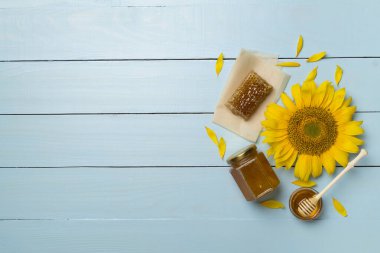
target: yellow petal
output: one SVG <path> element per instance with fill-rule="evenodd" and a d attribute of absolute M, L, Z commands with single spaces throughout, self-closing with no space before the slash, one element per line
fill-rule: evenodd
<path fill-rule="evenodd" d="M 226 149 L 226 145 L 225 141 L 223 137 L 221 137 L 219 141 L 218 146 L 219 155 L 221 159 L 224 159 L 224 157 Z"/>
<path fill-rule="evenodd" d="M 205 126 L 205 127 L 207 134 L 214 144 L 218 145 L 218 140 L 217 136 L 213 130 Z"/>
<path fill-rule="evenodd" d="M 327 84 L 326 88 L 326 92 L 323 102 L 321 103 L 321 107 L 324 108 L 328 108 L 333 100 L 333 99 L 335 92 L 334 88 L 331 84 Z"/>
<path fill-rule="evenodd" d="M 356 137 L 352 136 L 348 136 L 350 135 L 346 136 L 346 138 L 348 138 L 353 144 L 354 142 L 354 144 L 359 146 L 364 144 L 364 141 Z"/>
<path fill-rule="evenodd" d="M 270 143 L 275 146 L 275 150 L 274 151 L 276 157 L 278 157 L 284 155 L 288 150 L 291 146 L 287 138 L 283 140 L 275 143 Z"/>
<path fill-rule="evenodd" d="M 281 137 L 287 135 L 288 135 L 288 131 L 286 130 L 268 130 L 264 131 L 259 135 L 264 136 L 277 137 Z"/>
<path fill-rule="evenodd" d="M 317 183 L 313 181 L 310 181 L 310 180 L 306 182 L 304 181 L 298 180 L 296 180 L 292 182 L 293 184 L 301 187 L 305 187 L 309 188 L 317 185 Z"/>
<path fill-rule="evenodd" d="M 341 108 L 343 107 L 347 107 L 351 104 L 352 100 L 352 97 L 351 96 L 343 102 Z"/>
<path fill-rule="evenodd" d="M 299 67 L 300 65 L 300 63 L 296 62 L 279 62 L 275 65 L 283 67 Z"/>
<path fill-rule="evenodd" d="M 276 167 L 280 167 L 282 166 L 277 166 L 277 164 L 283 164 L 283 162 L 286 162 L 292 155 L 294 151 L 294 148 L 290 146 L 289 145 L 288 151 L 281 155 L 278 155 L 274 157 L 276 163 Z"/>
<path fill-rule="evenodd" d="M 224 57 L 222 52 L 217 59 L 215 67 L 216 73 L 218 76 L 221 71 L 223 67 L 224 61 Z"/>
<path fill-rule="evenodd" d="M 299 84 L 296 84 L 292 86 L 291 91 L 293 97 L 298 108 L 299 108 L 303 107 L 303 103 L 301 93 L 301 88 Z"/>
<path fill-rule="evenodd" d="M 304 82 L 301 88 L 302 96 L 303 103 L 305 107 L 309 107 L 311 105 L 312 97 L 316 89 L 316 85 L 314 81 L 306 81 L 308 82 Z"/>
<path fill-rule="evenodd" d="M 347 107 L 339 109 L 333 113 L 333 117 L 334 116 L 336 120 L 338 125 L 341 125 L 348 122 L 352 120 L 352 117 L 356 110 L 356 106 L 349 106 L 351 107 Z"/>
<path fill-rule="evenodd" d="M 321 159 L 323 166 L 328 174 L 330 175 L 334 173 L 335 171 L 336 163 L 334 157 L 329 153 L 331 152 L 323 152 L 325 153 L 321 154 Z"/>
<path fill-rule="evenodd" d="M 312 176 L 315 178 L 321 175 L 322 173 L 322 163 L 320 158 L 318 157 L 320 156 L 312 156 L 311 160 L 312 172 Z"/>
<path fill-rule="evenodd" d="M 308 181 L 309 177 L 311 173 L 311 156 L 303 154 L 298 156 L 298 160 L 297 160 L 294 173 L 296 177 L 300 178 L 303 181 Z"/>
<path fill-rule="evenodd" d="M 339 85 L 340 82 L 343 74 L 343 72 L 342 68 L 338 65 L 336 65 L 335 77 L 335 81 L 336 85 Z"/>
<path fill-rule="evenodd" d="M 269 143 L 278 142 L 286 139 L 289 137 L 286 135 L 284 136 L 279 137 L 267 136 L 263 141 L 263 143 Z"/>
<path fill-rule="evenodd" d="M 274 148 L 272 145 L 267 151 L 267 156 L 269 157 L 273 155 L 274 153 Z"/>
<path fill-rule="evenodd" d="M 303 38 L 301 34 L 298 39 L 297 46 L 296 57 L 298 57 L 298 56 L 301 51 L 303 47 Z"/>
<path fill-rule="evenodd" d="M 293 102 L 286 93 L 282 93 L 281 95 L 281 99 L 283 103 L 289 111 L 293 112 L 297 110 L 297 108 Z"/>
<path fill-rule="evenodd" d="M 348 153 L 341 150 L 337 147 L 336 146 L 332 146 L 329 151 L 328 151 L 341 166 L 346 167 L 348 163 Z"/>
<path fill-rule="evenodd" d="M 311 56 L 307 59 L 307 62 L 315 62 L 320 60 L 325 57 L 326 53 L 327 52 L 324 51 L 317 53 Z"/>
<path fill-rule="evenodd" d="M 268 129 L 287 129 L 287 122 L 283 120 L 278 120 L 268 119 L 261 122 L 262 126 L 263 126 Z"/>
<path fill-rule="evenodd" d="M 335 209 L 338 213 L 344 217 L 348 217 L 346 216 L 348 215 L 346 210 L 345 208 L 337 199 L 333 198 L 332 201 L 333 201 L 333 205 Z"/>
<path fill-rule="evenodd" d="M 346 92 L 345 88 L 341 88 L 343 89 L 340 89 L 335 92 L 333 100 L 330 106 L 330 110 L 331 112 L 335 112 L 337 110 L 341 107 L 345 97 L 346 93 Z"/>
<path fill-rule="evenodd" d="M 281 209 L 286 207 L 280 202 L 276 200 L 268 200 L 266 201 L 260 202 L 260 206 L 261 205 L 267 208 L 276 209 Z"/>
<path fill-rule="evenodd" d="M 290 169 L 293 165 L 297 157 L 298 153 L 297 151 L 294 151 L 292 155 L 285 163 L 285 165 L 286 169 Z"/>
<path fill-rule="evenodd" d="M 341 134 L 339 134 L 336 141 L 335 145 L 341 150 L 345 152 L 352 153 L 356 153 L 359 151 L 359 147 L 352 142 L 351 141 L 349 138 L 345 138 L 345 135 Z"/>
<path fill-rule="evenodd" d="M 311 105 L 311 106 L 318 107 L 321 105 L 325 97 L 326 93 L 327 84 L 326 83 L 324 84 L 322 83 L 317 89 L 315 93 L 312 98 Z"/>
<path fill-rule="evenodd" d="M 305 82 L 310 81 L 314 81 L 317 75 L 318 66 L 317 68 L 316 66 L 307 76 L 305 80 Z"/>
<path fill-rule="evenodd" d="M 267 110 L 265 112 L 265 116 L 271 118 L 275 120 L 280 119 L 289 119 L 290 117 L 288 110 L 287 110 L 279 105 L 274 103 L 272 103 L 267 106 Z"/>
<path fill-rule="evenodd" d="M 338 127 L 340 132 L 347 135 L 360 135 L 364 133 L 363 127 L 362 129 L 361 127 L 361 123 L 362 125 L 363 121 L 350 121 L 343 124 Z"/>

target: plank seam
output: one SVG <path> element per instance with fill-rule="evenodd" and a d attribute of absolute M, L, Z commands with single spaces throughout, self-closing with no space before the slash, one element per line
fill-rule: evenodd
<path fill-rule="evenodd" d="M 0 63 L 10 63 L 41 62 L 108 62 L 131 61 L 208 61 L 215 60 L 218 58 L 210 57 L 206 57 L 204 58 L 112 58 L 106 59 L 108 58 L 90 59 L 30 59 L 8 60 L 0 60 Z M 330 57 L 325 57 L 325 59 L 379 59 L 380 56 L 328 56 Z M 278 60 L 304 60 L 309 59 L 306 57 L 301 57 L 297 58 L 293 57 L 279 57 Z M 224 60 L 236 60 L 236 57 L 225 57 Z"/>
<path fill-rule="evenodd" d="M 93 112 L 95 113 L 89 112 L 81 112 L 77 113 L 0 113 L 0 116 L 81 116 L 102 115 L 213 115 L 214 112 L 103 112 L 99 113 Z M 367 113 L 380 113 L 380 111 L 357 111 L 356 113 L 360 114 Z"/>
<path fill-rule="evenodd" d="M 133 168 L 229 168 L 229 166 L 227 165 L 121 165 L 117 166 L 113 165 L 109 166 L 105 165 L 70 165 L 68 166 L 0 166 L 0 169 L 50 169 L 48 168 L 55 169 L 59 169 L 82 168 L 119 168 L 121 169 L 126 168 L 124 169 Z M 380 165 L 356 165 L 355 167 L 369 168 L 373 168 L 380 167 Z M 343 167 L 339 165 L 335 166 L 338 168 L 342 168 Z M 275 168 L 274 164 L 270 167 Z"/>

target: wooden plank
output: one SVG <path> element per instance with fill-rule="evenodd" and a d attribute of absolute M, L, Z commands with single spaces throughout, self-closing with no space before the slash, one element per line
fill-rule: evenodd
<path fill-rule="evenodd" d="M 2 205 L 0 212 L 0 219 L 24 219 L 89 220 L 103 219 L 120 220 L 258 220 L 266 221 L 276 220 L 281 224 L 286 221 L 295 221 L 289 210 L 268 210 L 255 203 L 246 202 L 226 167 L 221 168 L 205 167 L 183 168 L 171 167 L 161 168 L 4 168 L 0 169 L 0 201 Z M 380 193 L 378 182 L 380 178 L 380 167 L 358 167 L 353 170 L 335 187 L 324 198 L 324 210 L 320 220 L 342 220 L 341 216 L 335 212 L 330 197 L 338 198 L 345 206 L 349 215 L 347 222 L 378 220 L 378 211 L 380 204 L 377 200 Z M 290 183 L 294 180 L 293 171 L 275 170 L 281 181 L 281 187 L 270 197 L 281 201 L 287 206 L 289 195 L 298 187 Z M 332 178 L 325 174 L 316 180 L 318 184 L 315 189 L 321 190 Z"/>
<path fill-rule="evenodd" d="M 219 95 L 225 84 L 234 61 L 226 61 L 222 72 L 218 78 L 215 74 L 214 67 L 215 61 L 133 61 L 131 62 L 76 62 L 0 63 L 0 113 L 135 113 L 166 112 L 212 112 L 219 98 Z M 340 87 L 347 87 L 347 93 L 353 96 L 354 102 L 360 111 L 380 111 L 380 102 L 377 98 L 377 92 L 369 92 L 377 87 L 374 83 L 380 70 L 380 59 L 330 59 L 313 64 L 306 64 L 302 60 L 303 67 L 294 69 L 284 69 L 293 76 L 286 90 L 289 93 L 292 84 L 303 80 L 311 69 L 315 66 L 320 66 L 317 81 L 321 82 L 326 79 L 333 80 L 336 65 L 339 64 L 344 70 L 344 75 Z"/>
<path fill-rule="evenodd" d="M 217 149 L 208 138 L 204 129 L 205 124 L 211 127 L 227 140 L 227 156 L 249 143 L 228 131 L 211 124 L 211 115 L 139 115 L 92 115 L 80 116 L 76 115 L 54 116 L 0 116 L 0 167 L 37 166 L 53 167 L 58 166 L 186 166 L 220 166 L 227 165 L 217 156 Z M 372 155 L 380 151 L 376 141 L 380 138 L 377 125 L 380 119 L 380 113 L 359 113 L 356 118 L 364 121 L 366 147 Z M 380 156 L 371 156 L 362 161 L 360 165 L 380 165 Z M 260 143 L 259 148 L 265 151 L 267 147 Z"/>
<path fill-rule="evenodd" d="M 190 4 L 175 5 L 147 4 L 146 8 L 143 3 L 134 2 L 130 8 L 127 1 L 106 1 L 102 4 L 94 0 L 81 4 L 76 1 L 61 1 L 57 3 L 33 4 L 24 5 L 24 1 L 17 1 L 14 5 L 7 1 L 0 3 L 2 35 L 0 37 L 0 60 L 45 59 L 83 59 L 106 58 L 183 58 L 216 57 L 222 51 L 228 57 L 235 57 L 241 47 L 277 53 L 284 57 L 294 57 L 297 37 L 301 34 L 305 37 L 305 47 L 300 56 L 305 57 L 322 50 L 327 50 L 330 56 L 380 56 L 379 35 L 375 31 L 379 22 L 378 10 L 380 5 L 379 1 L 352 2 L 348 4 L 343 0 L 331 2 L 327 0 L 315 2 L 297 1 L 296 5 L 293 0 L 280 1 L 245 1 L 241 3 L 199 4 Z"/>
<path fill-rule="evenodd" d="M 323 221 L 312 223 L 295 222 L 290 220 L 267 219 L 269 220 L 252 220 L 212 221 L 208 220 L 188 221 L 37 221 L 1 221 L 0 234 L 1 240 L 0 247 L 1 252 L 52 252 L 61 253 L 104 252 L 114 253 L 131 252 L 182 252 L 186 253 L 201 252 L 266 252 L 270 253 L 281 252 L 292 247 L 294 252 L 300 252 L 307 248 L 310 253 L 327 252 L 334 252 L 338 249 L 344 252 L 371 252 L 378 246 L 378 240 L 373 234 L 380 224 L 379 220 L 363 220 L 352 222 L 342 219 L 334 221 Z"/>

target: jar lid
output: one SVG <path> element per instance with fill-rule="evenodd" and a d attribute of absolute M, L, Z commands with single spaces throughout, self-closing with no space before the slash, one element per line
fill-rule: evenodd
<path fill-rule="evenodd" d="M 227 162 L 229 164 L 241 161 L 243 159 L 249 155 L 253 153 L 256 153 L 257 148 L 255 144 L 252 144 L 240 150 L 228 157 Z"/>

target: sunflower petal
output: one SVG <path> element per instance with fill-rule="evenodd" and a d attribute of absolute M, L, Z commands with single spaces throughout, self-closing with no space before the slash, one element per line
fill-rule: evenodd
<path fill-rule="evenodd" d="M 279 120 L 267 119 L 261 122 L 262 126 L 263 126 L 268 129 L 287 129 L 287 122 L 283 120 Z"/>
<path fill-rule="evenodd" d="M 330 153 L 334 158 L 341 166 L 346 167 L 348 162 L 348 153 L 341 150 L 337 147 L 336 146 L 332 146 L 329 151 Z"/>
<path fill-rule="evenodd" d="M 303 181 L 308 181 L 309 177 L 311 173 L 311 156 L 302 154 L 302 155 L 299 156 L 296 164 L 294 173 L 296 177 L 297 177 Z"/>
<path fill-rule="evenodd" d="M 336 142 L 336 146 L 341 150 L 345 152 L 352 153 L 356 153 L 359 151 L 359 147 L 352 142 L 349 138 L 345 138 L 346 135 L 343 134 L 339 134 L 337 139 Z"/>
<path fill-rule="evenodd" d="M 293 165 L 297 157 L 298 153 L 298 151 L 294 150 L 294 151 L 290 157 L 285 161 L 284 160 L 285 165 L 284 165 L 286 169 L 290 169 Z"/>
<path fill-rule="evenodd" d="M 303 107 L 303 103 L 302 98 L 301 88 L 299 84 L 296 84 L 292 86 L 291 91 L 293 97 L 295 101 L 297 107 L 299 108 Z"/>
<path fill-rule="evenodd" d="M 329 105 L 330 107 L 330 105 L 333 100 L 334 95 L 335 91 L 334 93 L 334 87 L 330 84 L 332 83 L 328 84 L 327 84 L 326 88 L 326 92 L 323 102 L 321 103 L 321 107 L 323 108 L 327 108 Z"/>
<path fill-rule="evenodd" d="M 315 62 L 320 60 L 326 56 L 326 52 L 324 51 L 317 53 L 311 56 L 307 59 L 307 62 Z"/>
<path fill-rule="evenodd" d="M 347 135 L 346 138 L 348 138 L 353 144 L 354 142 L 354 144 L 359 146 L 364 144 L 364 141 L 356 137 Z"/>
<path fill-rule="evenodd" d="M 335 171 L 336 163 L 334 157 L 329 153 L 331 152 L 323 152 L 325 153 L 321 154 L 321 159 L 323 166 L 328 174 L 330 175 L 334 173 Z"/>
<path fill-rule="evenodd" d="M 286 139 L 289 137 L 286 135 L 284 136 L 279 137 L 267 136 L 263 141 L 263 143 L 269 143 L 278 142 Z"/>
<path fill-rule="evenodd" d="M 343 74 L 343 72 L 342 68 L 338 65 L 336 65 L 335 78 L 336 85 L 339 85 L 340 82 Z"/>
<path fill-rule="evenodd" d="M 304 81 L 305 82 L 310 81 L 314 81 L 317 75 L 318 70 L 318 66 L 316 67 L 309 72 L 311 73 L 309 73 Z"/>
<path fill-rule="evenodd" d="M 308 155 L 305 155 L 304 161 L 305 167 L 301 170 L 300 175 L 300 179 L 304 181 L 308 181 L 310 176 L 312 172 L 312 156 Z"/>
<path fill-rule="evenodd" d="M 289 147 L 287 151 L 283 154 L 281 155 L 277 155 L 277 153 L 274 157 L 274 158 L 276 162 L 277 164 L 277 162 L 281 162 L 285 161 L 289 158 L 290 158 L 294 151 L 294 148 L 289 145 Z"/>
<path fill-rule="evenodd" d="M 364 131 L 361 125 L 364 122 L 362 121 L 349 121 L 339 126 L 339 131 L 344 134 L 349 135 L 360 135 L 364 133 Z"/>
<path fill-rule="evenodd" d="M 312 96 L 316 89 L 316 85 L 314 81 L 306 81 L 308 82 L 304 82 L 301 88 L 302 95 L 302 99 L 305 107 L 309 107 L 311 104 Z"/>
<path fill-rule="evenodd" d="M 281 99 L 283 103 L 289 111 L 294 112 L 297 108 L 296 106 L 286 93 L 282 93 L 281 95 Z"/>
<path fill-rule="evenodd" d="M 351 104 L 352 100 L 352 97 L 351 96 L 345 100 L 342 104 L 341 108 L 346 107 L 347 107 Z"/>
<path fill-rule="evenodd" d="M 351 107 L 347 107 L 339 109 L 333 113 L 334 116 L 336 120 L 338 125 L 341 125 L 348 122 L 352 120 L 352 117 L 356 110 L 356 106 L 349 106 Z"/>
<path fill-rule="evenodd" d="M 274 153 L 274 148 L 272 145 L 267 151 L 267 156 L 269 157 L 273 155 Z"/>
<path fill-rule="evenodd" d="M 297 45 L 296 56 L 297 58 L 302 49 L 303 45 L 303 38 L 301 34 L 298 39 Z"/>
<path fill-rule="evenodd" d="M 272 103 L 267 106 L 267 109 L 264 114 L 267 118 L 271 118 L 276 120 L 279 119 L 289 119 L 290 117 L 288 110 L 275 103 Z"/>
<path fill-rule="evenodd" d="M 335 92 L 333 100 L 330 106 L 331 113 L 332 112 L 334 112 L 341 107 L 345 97 L 346 93 L 345 88 L 342 88 Z"/>
<path fill-rule="evenodd" d="M 311 161 L 312 169 L 312 176 L 315 178 L 321 175 L 322 171 L 322 164 L 321 160 L 319 156 L 312 156 L 312 163 Z"/>
<path fill-rule="evenodd" d="M 299 67 L 300 65 L 300 63 L 296 62 L 279 62 L 275 65 L 277 66 L 284 67 Z"/>
<path fill-rule="evenodd" d="M 286 135 L 289 133 L 285 130 L 265 130 L 267 131 L 263 131 L 260 135 L 262 136 L 266 136 L 281 137 Z"/>
<path fill-rule="evenodd" d="M 322 103 L 326 94 L 326 91 L 328 83 L 322 83 L 317 89 L 315 92 L 315 93 L 312 98 L 311 106 L 319 107 Z"/>

